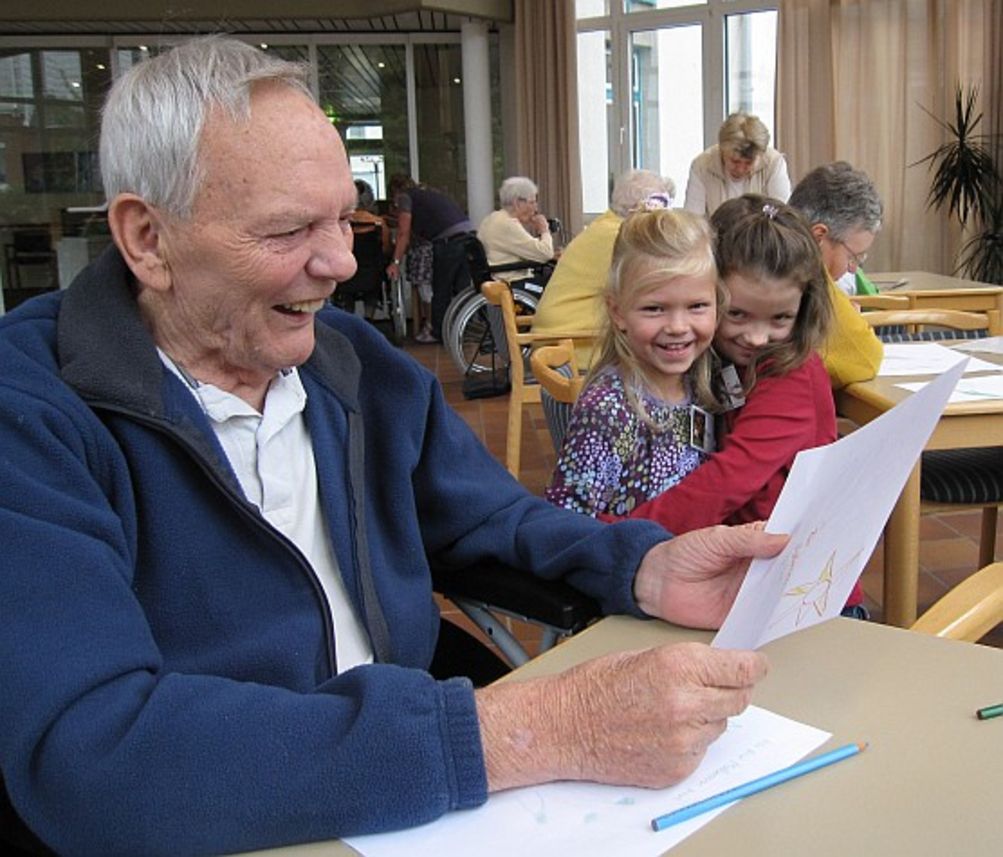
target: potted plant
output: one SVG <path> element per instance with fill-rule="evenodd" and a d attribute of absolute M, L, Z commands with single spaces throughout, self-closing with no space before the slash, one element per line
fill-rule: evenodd
<path fill-rule="evenodd" d="M 941 120 L 922 107 L 945 131 L 946 141 L 933 152 L 915 164 L 927 163 L 933 174 L 927 206 L 940 209 L 946 206 L 948 215 L 956 217 L 968 236 L 959 253 L 957 272 L 963 272 L 972 279 L 1003 285 L 1003 182 L 995 156 L 1000 150 L 999 141 L 977 131 L 984 115 L 978 109 L 978 86 L 958 87 L 955 94 L 955 115 L 953 123 Z"/>

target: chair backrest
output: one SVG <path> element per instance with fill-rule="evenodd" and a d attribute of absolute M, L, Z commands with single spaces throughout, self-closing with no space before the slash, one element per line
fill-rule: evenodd
<path fill-rule="evenodd" d="M 984 567 L 953 588 L 933 605 L 911 626 L 912 630 L 940 637 L 971 642 L 976 642 L 995 627 L 1003 622 L 1003 562 L 997 562 Z"/>
<path fill-rule="evenodd" d="M 541 385 L 537 383 L 527 383 L 533 375 L 527 376 L 523 349 L 555 342 L 566 337 L 589 340 L 596 336 L 596 331 L 568 331 L 550 335 L 543 335 L 520 331 L 514 298 L 510 286 L 505 282 L 489 281 L 482 284 L 481 291 L 488 302 L 488 314 L 497 348 L 508 358 L 511 387 L 508 414 L 508 426 L 506 440 L 506 465 L 511 473 L 518 479 L 520 464 L 523 404 L 541 401 Z M 492 311 L 496 308 L 500 313 L 500 324 L 496 314 L 492 322 Z M 522 316 L 526 322 L 531 322 L 531 316 Z"/>
<path fill-rule="evenodd" d="M 530 360 L 534 376 L 541 385 L 541 404 L 555 452 L 560 453 L 574 403 L 580 394 L 584 381 L 578 370 L 574 341 L 568 337 L 555 344 L 542 346 L 532 352 Z"/>
<path fill-rule="evenodd" d="M 478 287 L 491 279 L 491 275 L 484 246 L 481 241 L 474 236 L 470 236 L 465 245 L 468 268 L 474 287 Z"/>
<path fill-rule="evenodd" d="M 910 308 L 910 299 L 904 295 L 875 294 L 877 295 L 850 295 L 848 300 L 861 310 L 895 310 L 899 309 L 906 310 Z"/>
<path fill-rule="evenodd" d="M 995 323 L 988 312 L 972 312 L 943 309 L 897 309 L 893 310 L 880 310 L 863 313 L 863 317 L 881 339 L 887 342 L 948 340 L 953 339 L 974 339 L 989 335 Z"/>

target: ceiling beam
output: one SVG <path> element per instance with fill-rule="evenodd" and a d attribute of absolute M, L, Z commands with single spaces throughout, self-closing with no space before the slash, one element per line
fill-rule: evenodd
<path fill-rule="evenodd" d="M 343 19 L 373 18 L 410 12 L 433 11 L 506 22 L 513 21 L 513 0 L 368 0 L 364 4 L 354 0 L 286 0 L 279 6 L 272 0 L 145 0 L 141 4 L 131 0 L 95 0 L 74 3 L 70 9 L 64 0 L 32 0 L 24 3 L 8 2 L 0 4 L 0 21 L 23 22 L 118 20 L 161 22 L 166 21 L 274 18 L 278 12 L 282 18 Z"/>

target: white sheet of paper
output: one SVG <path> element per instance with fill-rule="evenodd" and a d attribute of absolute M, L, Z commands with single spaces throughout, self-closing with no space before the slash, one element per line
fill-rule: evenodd
<path fill-rule="evenodd" d="M 1003 399 L 1003 374 L 996 374 L 961 378 L 950 397 L 949 402 L 954 403 L 999 399 Z M 895 386 L 914 391 L 919 391 L 929 382 L 903 382 Z"/>
<path fill-rule="evenodd" d="M 1003 354 L 1003 336 L 997 336 L 974 340 L 962 340 L 952 345 L 952 349 L 973 353 L 982 353 Z"/>
<path fill-rule="evenodd" d="M 723 648 L 758 648 L 771 640 L 838 615 L 868 559 L 907 478 L 933 430 L 950 395 L 966 367 L 962 361 L 885 414 L 834 443 L 798 454 L 767 526 L 768 531 L 792 535 L 789 544 L 775 559 L 753 561 L 732 608 L 711 645 Z"/>
<path fill-rule="evenodd" d="M 477 855 L 481 857 L 544 857 L 571 853 L 578 857 L 608 857 L 614 855 L 658 856 L 726 810 L 727 806 L 657 833 L 650 828 L 650 820 L 797 762 L 832 736 L 826 732 L 752 705 L 743 714 L 730 720 L 726 732 L 711 745 L 699 768 L 681 784 L 662 790 L 608 786 L 590 783 L 556 783 L 495 793 L 479 809 L 449 813 L 431 824 L 399 832 L 347 838 L 343 841 L 367 857 L 446 857 L 450 855 Z M 752 799 L 770 799 L 763 794 Z"/>
<path fill-rule="evenodd" d="M 941 373 L 965 358 L 965 354 L 960 354 L 953 348 L 949 348 L 937 343 L 885 343 L 884 354 L 878 376 L 910 376 Z M 1003 366 L 971 357 L 965 374 L 982 371 L 1002 372 Z"/>

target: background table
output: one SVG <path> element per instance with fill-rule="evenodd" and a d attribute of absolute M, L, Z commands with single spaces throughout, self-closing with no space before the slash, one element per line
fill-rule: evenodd
<path fill-rule="evenodd" d="M 918 461 L 903 489 L 885 528 L 884 557 L 884 621 L 906 628 L 916 619 L 919 558 L 920 486 L 920 465 Z M 948 404 L 925 448 L 929 450 L 1003 446 L 1003 399 Z M 877 377 L 869 381 L 852 384 L 835 393 L 837 413 L 861 425 L 872 421 L 912 394 L 901 387 L 897 384 L 932 379 L 929 375 Z M 992 362 L 1003 363 L 1003 356 L 966 352 L 970 356 Z"/>
<path fill-rule="evenodd" d="M 883 272 L 868 275 L 882 293 L 904 296 L 908 298 L 910 308 L 935 309 L 952 309 L 993 313 L 991 323 L 998 327 L 1003 317 L 1003 286 L 996 285 L 949 276 L 919 271 Z M 907 281 L 899 286 L 901 280 Z"/>

